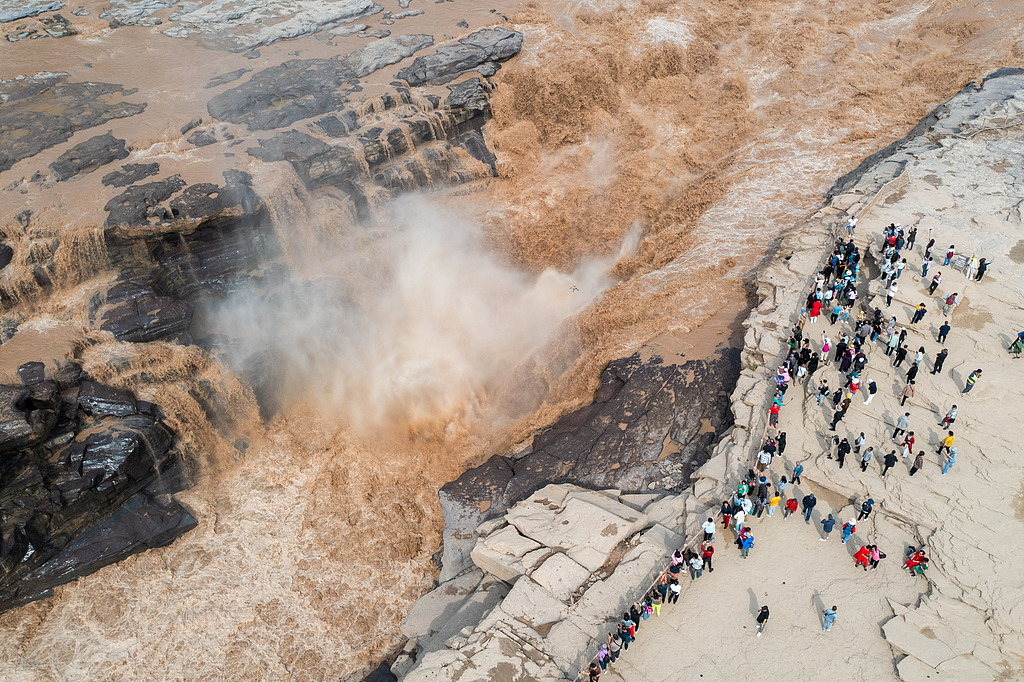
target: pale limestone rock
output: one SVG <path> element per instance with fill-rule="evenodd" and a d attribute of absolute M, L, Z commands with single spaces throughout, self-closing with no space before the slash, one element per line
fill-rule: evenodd
<path fill-rule="evenodd" d="M 506 514 L 507 520 L 525 536 L 552 548 L 563 547 L 569 556 L 590 571 L 596 570 L 603 565 L 617 544 L 647 524 L 647 516 L 600 494 L 576 488 L 567 491 L 560 508 L 555 503 L 543 504 L 536 501 L 549 499 L 543 494 L 551 485 L 532 497 L 529 502 L 518 504 Z"/>
<path fill-rule="evenodd" d="M 917 627 L 908 623 L 904 615 L 890 620 L 883 625 L 883 632 L 887 641 L 895 647 L 934 668 L 945 661 L 955 658 L 957 654 L 946 644 L 934 636 L 929 630 Z"/>
<path fill-rule="evenodd" d="M 535 628 L 556 622 L 561 619 L 565 609 L 565 605 L 537 583 L 528 578 L 517 580 L 515 585 L 498 608 L 512 618 L 517 618 Z"/>
<path fill-rule="evenodd" d="M 548 558 L 530 574 L 530 578 L 559 600 L 567 601 L 570 595 L 589 578 L 591 572 L 574 561 L 564 554 L 556 553 Z"/>
<path fill-rule="evenodd" d="M 419 599 L 413 606 L 401 627 L 402 634 L 410 638 L 426 635 L 431 635 L 438 631 L 476 590 L 484 576 L 481 570 L 473 569 L 439 586 Z"/>
<path fill-rule="evenodd" d="M 527 570 L 520 560 L 527 553 L 540 549 L 541 545 L 531 539 L 524 537 L 513 526 L 506 526 L 477 541 L 470 555 L 473 562 L 480 568 L 501 580 L 512 583 Z"/>

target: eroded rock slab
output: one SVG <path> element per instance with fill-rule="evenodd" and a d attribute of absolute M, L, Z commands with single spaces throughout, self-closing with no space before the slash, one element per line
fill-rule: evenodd
<path fill-rule="evenodd" d="M 411 85 L 419 85 L 427 82 L 456 76 L 487 64 L 486 75 L 493 75 L 496 71 L 496 64 L 507 60 L 517 54 L 521 49 L 523 37 L 521 33 L 502 27 L 495 27 L 478 30 L 455 42 L 438 47 L 434 54 L 417 57 L 409 67 L 398 72 L 395 77 L 405 80 Z"/>
<path fill-rule="evenodd" d="M 109 132 L 102 135 L 98 135 L 74 146 L 63 154 L 54 162 L 49 165 L 57 181 L 65 181 L 77 175 L 85 173 L 117 160 L 126 158 L 129 153 L 124 140 L 115 137 Z"/>
<path fill-rule="evenodd" d="M 65 73 L 48 73 L 21 80 L 0 81 L 0 172 L 10 169 L 15 163 L 68 140 L 75 132 L 103 124 L 113 119 L 137 115 L 145 109 L 146 104 L 126 101 L 131 92 L 116 84 L 89 82 L 69 82 Z"/>
<path fill-rule="evenodd" d="M 208 111 L 215 119 L 247 125 L 252 131 L 281 128 L 303 119 L 321 115 L 341 108 L 355 90 L 349 81 L 366 76 L 388 65 L 396 63 L 433 43 L 432 35 L 414 34 L 383 39 L 341 57 L 322 59 L 290 60 L 280 65 L 257 72 L 245 83 L 215 96 L 208 104 Z"/>

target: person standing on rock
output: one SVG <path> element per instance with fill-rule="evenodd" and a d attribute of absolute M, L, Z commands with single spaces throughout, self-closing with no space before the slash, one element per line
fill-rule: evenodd
<path fill-rule="evenodd" d="M 986 272 L 988 267 L 991 265 L 992 261 L 985 258 L 982 258 L 979 263 L 976 276 L 974 277 L 975 281 L 980 282 L 984 276 Z"/>
<path fill-rule="evenodd" d="M 904 415 L 898 418 L 891 440 L 895 443 L 900 435 L 906 433 L 909 425 L 910 412 L 906 412 Z"/>
<path fill-rule="evenodd" d="M 701 557 L 709 572 L 713 572 L 714 570 L 712 566 L 712 560 L 714 552 L 714 546 L 709 542 L 703 542 L 701 549 Z"/>
<path fill-rule="evenodd" d="M 912 326 L 915 325 L 923 319 L 927 312 L 927 309 L 925 303 L 920 303 L 914 313 L 910 323 Z"/>
<path fill-rule="evenodd" d="M 948 266 L 955 253 L 955 246 L 951 244 L 946 253 L 944 259 L 943 266 Z"/>
<path fill-rule="evenodd" d="M 925 453 L 922 449 L 918 454 L 914 461 L 913 465 L 910 470 L 909 475 L 914 476 L 923 466 Z"/>
<path fill-rule="evenodd" d="M 620 634 L 617 632 L 609 635 L 608 647 L 609 651 L 609 663 L 614 664 L 620 655 L 623 647 L 622 640 Z"/>
<path fill-rule="evenodd" d="M 669 594 L 668 603 L 677 603 L 679 596 L 681 592 L 681 588 L 677 579 L 671 579 L 669 586 Z"/>
<path fill-rule="evenodd" d="M 746 516 L 746 514 L 742 508 L 740 508 L 735 512 L 734 517 L 734 529 L 738 536 L 741 533 Z"/>
<path fill-rule="evenodd" d="M 728 500 L 724 500 L 721 507 L 721 511 L 723 519 L 723 528 L 729 528 L 733 510 L 733 506 Z"/>
<path fill-rule="evenodd" d="M 871 498 L 863 502 L 857 520 L 866 520 L 869 516 L 873 508 L 874 500 Z"/>
<path fill-rule="evenodd" d="M 803 464 L 797 464 L 794 468 L 793 476 L 792 480 L 793 484 L 797 485 L 801 483 L 800 477 L 804 469 Z"/>
<path fill-rule="evenodd" d="M 948 350 L 944 348 L 936 355 L 933 365 L 933 369 L 931 372 L 932 375 L 939 373 L 942 369 L 942 367 L 948 355 Z"/>
<path fill-rule="evenodd" d="M 824 400 L 828 395 L 830 391 L 828 384 L 826 379 L 823 379 L 819 385 L 817 393 L 817 402 L 818 406 L 822 406 Z"/>
<path fill-rule="evenodd" d="M 955 292 L 946 297 L 943 306 L 943 312 L 944 316 L 948 317 L 950 313 L 954 310 L 959 302 L 959 294 Z"/>
<path fill-rule="evenodd" d="M 851 536 L 852 534 L 856 532 L 855 520 L 851 518 L 849 521 L 842 526 L 842 544 L 846 544 Z"/>
<path fill-rule="evenodd" d="M 912 252 L 914 248 L 916 240 L 917 232 L 918 231 L 916 226 L 911 227 L 907 234 L 907 238 L 905 247 L 907 251 Z"/>
<path fill-rule="evenodd" d="M 794 497 L 788 499 L 785 504 L 783 515 L 784 519 L 788 518 L 789 515 L 796 512 L 798 508 L 798 504 L 797 499 Z"/>
<path fill-rule="evenodd" d="M 933 295 L 941 283 L 942 277 L 941 271 L 935 274 L 932 279 L 928 291 L 929 295 Z"/>
<path fill-rule="evenodd" d="M 860 432 L 859 436 L 855 439 L 854 444 L 853 454 L 858 455 L 860 454 L 865 442 L 865 432 Z"/>
<path fill-rule="evenodd" d="M 597 656 L 601 671 L 606 671 L 610 656 L 610 650 L 607 643 L 603 643 L 599 648 Z"/>
<path fill-rule="evenodd" d="M 958 407 L 954 404 L 939 423 L 940 428 L 945 428 L 954 424 L 958 413 Z"/>
<path fill-rule="evenodd" d="M 914 433 L 913 431 L 909 431 L 904 438 L 902 445 L 902 457 L 905 458 L 909 456 L 914 446 L 915 440 Z"/>
<path fill-rule="evenodd" d="M 656 586 L 656 591 L 660 594 L 662 603 L 666 602 L 668 593 L 670 579 L 667 572 L 662 574 Z"/>
<path fill-rule="evenodd" d="M 864 473 L 874 457 L 873 447 L 868 447 L 863 453 L 861 460 L 861 469 Z"/>
<path fill-rule="evenodd" d="M 965 395 L 971 391 L 982 374 L 982 370 L 978 368 L 971 373 L 968 377 L 964 388 L 961 394 Z"/>
<path fill-rule="evenodd" d="M 843 437 L 837 448 L 837 458 L 839 466 L 839 469 L 842 469 L 844 464 L 846 455 L 850 452 L 850 445 L 847 439 Z"/>
<path fill-rule="evenodd" d="M 937 454 L 941 455 L 945 449 L 948 453 L 950 448 L 951 448 L 955 438 L 953 431 L 949 430 L 946 437 L 942 440 L 938 449 Z"/>
<path fill-rule="evenodd" d="M 762 606 L 756 618 L 756 622 L 758 623 L 756 636 L 760 638 L 764 631 L 770 616 L 769 608 L 766 606 Z"/>
<path fill-rule="evenodd" d="M 689 565 L 691 577 L 691 581 L 695 580 L 702 576 L 703 570 L 703 559 L 696 554 L 690 558 Z"/>
<path fill-rule="evenodd" d="M 896 454 L 896 450 L 892 451 L 884 457 L 884 466 L 881 474 L 882 479 L 888 470 L 895 466 L 899 459 Z"/>
<path fill-rule="evenodd" d="M 872 379 L 865 378 L 865 382 L 867 387 L 865 405 L 870 404 L 874 397 L 877 392 L 877 385 Z"/>
<path fill-rule="evenodd" d="M 898 291 L 898 284 L 894 279 L 891 283 L 886 290 L 886 305 L 887 309 L 890 306 L 893 299 L 896 295 Z"/>
<path fill-rule="evenodd" d="M 823 537 L 820 538 L 820 541 L 826 542 L 829 536 L 833 529 L 836 522 L 832 514 L 830 513 L 827 518 L 822 520 L 820 523 L 822 524 L 824 533 Z"/>
<path fill-rule="evenodd" d="M 767 507 L 767 513 L 769 517 L 773 516 L 775 510 L 778 506 L 781 501 L 781 495 L 779 491 L 776 491 L 772 497 L 769 500 Z"/>
<path fill-rule="evenodd" d="M 922 261 L 922 272 L 921 277 L 926 279 L 928 270 L 933 261 L 927 256 L 925 256 Z"/>
<path fill-rule="evenodd" d="M 870 551 L 867 546 L 862 546 L 854 555 L 855 563 L 855 567 L 863 565 L 864 570 L 867 572 L 870 558 Z"/>
<path fill-rule="evenodd" d="M 712 517 L 708 517 L 706 521 L 702 526 L 704 533 L 704 542 L 714 542 L 714 538 L 716 526 Z"/>
<path fill-rule="evenodd" d="M 805 523 L 809 525 L 812 512 L 817 502 L 816 498 L 813 493 L 810 493 L 804 497 L 802 501 L 803 507 L 805 514 Z"/>
<path fill-rule="evenodd" d="M 914 380 L 910 379 L 901 392 L 902 397 L 900 403 L 901 407 L 905 406 L 907 400 L 914 397 L 915 393 Z M 911 368 L 916 370 L 916 365 Z"/>
<path fill-rule="evenodd" d="M 969 280 L 973 279 L 978 267 L 978 262 L 977 257 L 971 256 L 968 260 L 964 271 L 967 279 Z"/>
<path fill-rule="evenodd" d="M 780 406 L 776 403 L 773 403 L 769 410 L 769 426 L 772 428 L 777 428 L 778 424 L 778 419 L 780 410 Z"/>
<path fill-rule="evenodd" d="M 892 364 L 893 367 L 899 367 L 905 359 L 908 353 L 909 349 L 907 344 L 904 344 L 897 349 L 894 360 Z"/>
<path fill-rule="evenodd" d="M 947 460 L 942 469 L 942 474 L 946 474 L 952 467 L 952 466 L 957 460 L 957 447 L 951 447 L 948 454 Z"/>
<path fill-rule="evenodd" d="M 824 615 L 822 630 L 825 631 L 831 631 L 832 627 L 836 620 L 837 614 L 837 606 L 833 605 L 830 609 L 826 609 L 822 611 L 823 617 Z"/>
<path fill-rule="evenodd" d="M 944 343 L 951 329 L 948 321 L 944 321 L 942 325 L 939 327 L 938 332 L 937 339 L 938 343 Z"/>
<path fill-rule="evenodd" d="M 748 558 L 749 552 L 753 545 L 753 538 L 751 533 L 746 529 L 748 532 L 744 533 L 740 540 L 741 555 L 744 559 Z"/>

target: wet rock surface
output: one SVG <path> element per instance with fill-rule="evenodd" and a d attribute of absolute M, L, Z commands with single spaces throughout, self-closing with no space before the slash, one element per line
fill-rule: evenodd
<path fill-rule="evenodd" d="M 130 164 L 126 164 L 119 169 L 103 176 L 102 181 L 104 185 L 116 187 L 122 187 L 134 184 L 142 180 L 157 174 L 159 171 L 159 163 L 155 163 Z"/>
<path fill-rule="evenodd" d="M 184 488 L 172 434 L 153 405 L 137 401 L 131 392 L 88 381 L 59 384 L 46 378 L 42 363 L 28 363 L 19 370 L 23 386 L 0 386 L 0 612 L 51 594 L 53 588 L 146 548 L 166 545 L 196 525 L 195 519 L 168 495 Z"/>
<path fill-rule="evenodd" d="M 349 81 L 366 76 L 388 65 L 393 64 L 434 43 L 430 35 L 408 35 L 379 40 L 360 50 L 336 58 L 295 60 L 257 72 L 246 83 L 219 94 L 210 100 L 208 107 L 209 114 L 217 119 L 246 125 L 250 130 L 264 130 L 281 128 L 300 120 L 343 108 L 357 86 Z"/>
<path fill-rule="evenodd" d="M 115 138 L 110 132 L 91 138 L 73 147 L 63 154 L 53 163 L 49 166 L 57 181 L 65 181 L 77 175 L 88 172 L 119 159 L 125 159 L 128 155 L 125 140 Z"/>
<path fill-rule="evenodd" d="M 67 141 L 77 131 L 104 124 L 114 119 L 132 116 L 141 113 L 146 107 L 145 103 L 130 102 L 122 99 L 132 94 L 119 85 L 107 83 L 83 82 L 68 82 L 68 74 L 48 73 L 25 80 L 0 81 L 0 172 L 7 170 L 20 160 Z"/>
<path fill-rule="evenodd" d="M 519 33 L 502 27 L 479 30 L 451 44 L 446 44 L 438 47 L 434 54 L 417 57 L 409 67 L 398 72 L 395 77 L 405 80 L 411 85 L 419 85 L 430 81 L 447 78 L 475 69 L 485 64 L 492 65 L 506 60 L 517 54 L 521 50 L 523 36 Z M 488 76 L 495 72 L 490 65 Z"/>

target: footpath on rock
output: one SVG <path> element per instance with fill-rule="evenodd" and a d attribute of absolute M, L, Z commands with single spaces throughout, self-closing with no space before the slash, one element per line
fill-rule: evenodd
<path fill-rule="evenodd" d="M 1006 350 L 1024 329 L 1024 297 L 1018 284 L 1024 276 L 1024 70 L 1003 69 L 939 107 L 905 138 L 874 156 L 833 186 L 828 204 L 785 236 L 774 259 L 756 275 L 757 306 L 746 321 L 741 376 L 731 399 L 735 423 L 695 475 L 691 494 L 648 496 L 562 485 L 545 487 L 476 529 L 471 568 L 418 601 L 404 628 L 410 642 L 392 670 L 405 680 L 584 679 L 598 649 L 618 627 L 622 614 L 647 596 L 676 548 L 696 546 L 706 517 L 718 518 L 713 567 L 691 582 L 683 570 L 681 598 L 640 623 L 637 639 L 604 674 L 614 680 L 664 680 L 699 676 L 721 680 L 751 666 L 781 674 L 859 679 L 1000 680 L 1024 676 L 1024 620 L 1018 607 L 1024 587 L 1016 559 L 1024 553 L 1018 524 L 1024 523 L 1024 482 L 1014 446 L 1018 387 L 1024 379 L 1024 366 Z M 773 487 L 803 465 L 800 484 L 790 484 L 775 515 L 747 518 L 756 542 L 748 560 L 740 560 L 733 529 L 722 529 L 718 508 L 733 496 L 765 440 L 777 369 L 787 357 L 795 326 L 821 356 L 820 369 L 806 382 L 793 378 L 777 426 L 788 435 L 786 451 L 767 468 Z M 833 433 L 831 400 L 819 406 L 815 388 L 823 377 L 834 388 L 847 383 L 819 336 L 856 335 L 858 314 L 871 318 L 878 307 L 912 351 L 897 367 L 885 352 L 889 333 L 864 343 L 863 385 Z M 801 319 L 805 301 L 836 242 L 852 236 L 861 258 L 851 322 Z M 899 223 L 904 234 L 916 228 L 916 244 L 900 253 L 908 261 L 889 305 L 879 270 L 885 227 Z M 912 455 L 881 476 L 881 456 L 900 448 L 892 439 L 898 416 L 908 411 L 916 440 Z M 839 468 L 831 437 L 855 440 L 861 433 L 879 456 L 863 467 L 852 453 Z M 783 519 L 784 500 L 811 493 L 819 500 L 806 524 L 802 513 Z M 856 566 L 853 556 L 864 545 L 877 545 L 887 555 L 873 571 Z M 902 569 L 909 548 L 924 550 L 931 562 L 923 577 Z M 924 347 L 911 400 L 900 403 L 917 347 Z M 952 466 L 938 450 L 947 428 L 954 430 L 958 457 Z M 981 279 L 954 266 L 973 258 L 992 262 Z M 766 603 L 773 613 L 763 637 L 755 637 L 755 614 Z M 822 611 L 836 604 L 839 617 L 831 632 L 822 632 Z M 838 522 L 832 538 L 821 544 L 822 520 L 831 513 Z M 840 526 L 852 518 L 858 527 L 847 544 L 840 543 Z M 931 239 L 937 260 L 922 277 L 922 258 Z M 949 359 L 934 375 L 932 358 L 945 347 Z M 953 426 L 939 424 L 954 403 L 960 410 Z M 944 317 L 942 303 L 953 292 L 961 297 Z M 975 387 L 964 395 L 970 373 L 984 370 Z M 863 501 L 875 505 L 867 519 L 856 520 Z M 941 344 L 936 337 L 947 316 L 951 331 Z M 922 322 L 910 324 L 920 303 L 928 310 Z M 869 380 L 879 391 L 868 404 L 865 397 Z M 929 282 L 941 270 L 941 286 L 929 293 Z M 941 264 L 948 247 L 956 252 L 949 264 Z M 919 450 L 924 464 L 910 475 Z"/>

